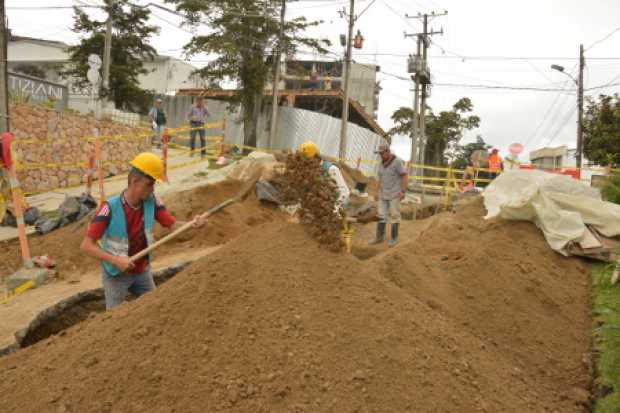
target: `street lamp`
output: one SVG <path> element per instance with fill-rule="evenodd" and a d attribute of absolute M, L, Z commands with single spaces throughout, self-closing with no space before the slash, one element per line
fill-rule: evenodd
<path fill-rule="evenodd" d="M 569 77 L 578 85 L 578 81 L 571 75 L 569 73 L 565 72 L 565 68 L 562 66 L 553 64 L 552 66 L 551 64 L 551 69 L 558 71 L 568 76 Z"/>
<path fill-rule="evenodd" d="M 571 74 L 566 72 L 564 67 L 556 64 L 551 65 L 551 69 L 555 70 L 564 74 L 570 78 L 577 85 L 577 107 L 578 111 L 577 128 L 576 162 L 576 166 L 580 174 L 582 164 L 583 142 L 583 69 L 584 64 L 583 49 L 582 44 L 580 47 L 580 63 L 579 80 L 575 79 Z"/>

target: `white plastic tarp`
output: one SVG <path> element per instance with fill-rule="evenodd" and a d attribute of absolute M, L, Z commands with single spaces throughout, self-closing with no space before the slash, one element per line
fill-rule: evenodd
<path fill-rule="evenodd" d="M 611 237 L 620 235 L 620 205 L 602 201 L 599 191 L 567 176 L 532 170 L 512 170 L 502 174 L 483 191 L 484 203 L 488 213 L 485 218 L 499 217 L 512 220 L 525 220 L 533 222 L 542 230 L 547 241 L 551 248 L 564 254 L 567 244 L 572 241 L 579 241 L 584 237 L 586 225 L 590 225 L 604 236 Z"/>

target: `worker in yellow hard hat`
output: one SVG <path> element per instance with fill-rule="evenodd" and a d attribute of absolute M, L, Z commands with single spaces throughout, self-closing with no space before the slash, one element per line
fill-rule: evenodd
<path fill-rule="evenodd" d="M 163 177 L 164 171 L 163 161 L 156 155 L 151 153 L 140 153 L 130 162 L 131 168 L 128 174 L 128 187 L 119 195 L 111 198 L 100 206 L 93 219 L 81 244 L 81 251 L 101 261 L 102 265 L 102 282 L 105 296 L 106 308 L 110 309 L 121 304 L 129 292 L 136 296 L 152 291 L 155 287 L 150 269 L 151 257 L 148 255 L 131 263 L 130 257 L 145 249 L 154 242 L 153 229 L 156 222 L 170 229 L 183 224 L 170 214 L 161 201 L 154 194 L 154 184 Z M 206 223 L 205 219 L 196 217 L 193 227 L 200 228 Z"/>
<path fill-rule="evenodd" d="M 346 183 L 340 170 L 337 166 L 326 159 L 322 158 L 320 154 L 319 148 L 313 141 L 306 141 L 300 145 L 299 150 L 300 153 L 309 158 L 313 158 L 320 162 L 324 177 L 330 177 L 335 184 L 338 190 L 338 198 L 336 204 L 336 210 L 347 207 L 349 203 L 350 191 Z"/>

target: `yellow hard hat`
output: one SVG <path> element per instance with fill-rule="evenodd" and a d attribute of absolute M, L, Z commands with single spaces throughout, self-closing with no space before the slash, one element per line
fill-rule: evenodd
<path fill-rule="evenodd" d="M 152 153 L 144 152 L 137 155 L 129 164 L 134 167 L 146 175 L 156 180 L 160 180 L 163 176 L 164 172 L 164 167 L 163 162 L 160 157 Z"/>
<path fill-rule="evenodd" d="M 311 141 L 306 141 L 300 145 L 299 150 L 303 155 L 309 158 L 313 158 L 319 154 L 319 149 L 317 145 L 313 142 Z"/>

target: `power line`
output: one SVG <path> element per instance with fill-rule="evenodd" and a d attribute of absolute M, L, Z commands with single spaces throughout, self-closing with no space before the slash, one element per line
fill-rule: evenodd
<path fill-rule="evenodd" d="M 92 8 L 103 9 L 103 6 L 89 5 L 76 5 L 72 6 L 23 6 L 7 7 L 6 10 L 27 10 L 25 11 L 34 10 L 59 10 L 64 9 L 85 8 Z"/>
<path fill-rule="evenodd" d="M 614 34 L 619 31 L 620 31 L 620 27 L 618 27 L 616 28 L 608 34 L 602 38 L 596 41 L 589 46 L 585 49 L 586 51 L 592 48 L 596 45 L 599 44 L 604 41 L 611 37 Z"/>
<path fill-rule="evenodd" d="M 546 145 L 547 146 L 549 146 L 553 140 L 557 137 L 566 126 L 566 124 L 574 114 L 577 110 L 577 106 L 573 106 L 571 110 L 570 110 L 568 114 L 560 124 L 554 135 L 550 138 Z"/>

